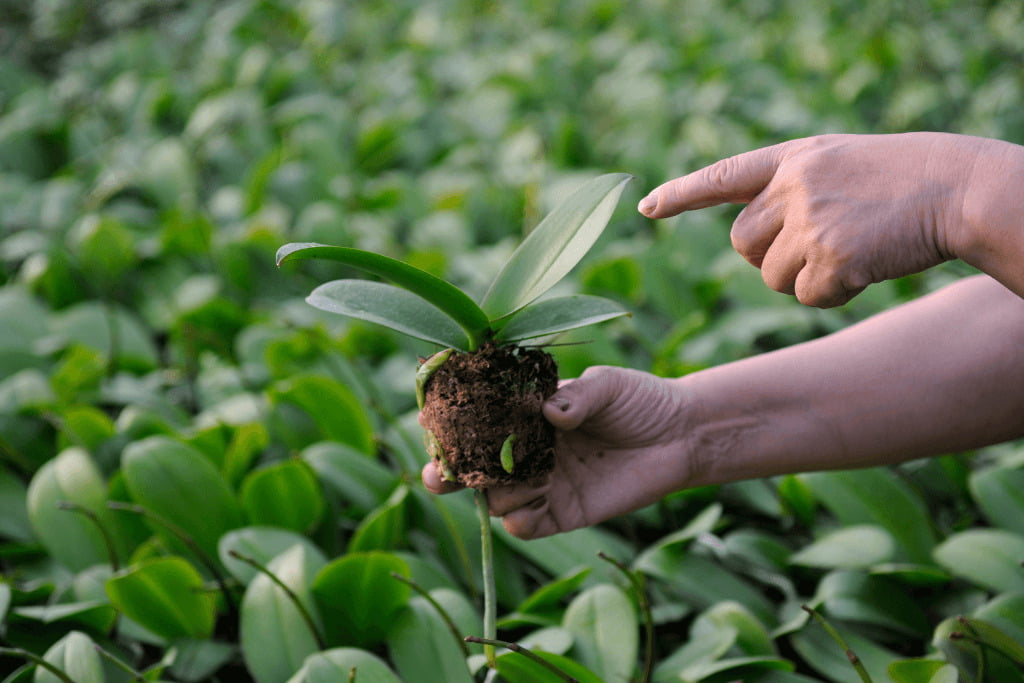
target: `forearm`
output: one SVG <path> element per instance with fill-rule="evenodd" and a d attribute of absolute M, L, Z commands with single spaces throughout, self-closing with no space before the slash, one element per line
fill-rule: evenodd
<path fill-rule="evenodd" d="M 956 250 L 958 257 L 985 272 L 1024 298 L 1024 146 L 993 140 L 984 140 L 984 153 L 979 154 L 971 174 L 963 204 L 964 223 Z"/>
<path fill-rule="evenodd" d="M 1024 300 L 989 278 L 977 276 L 824 338 L 676 379 L 695 411 L 687 456 L 691 461 L 689 486 L 810 470 L 853 468 L 888 463 L 983 446 L 1024 435 Z"/>

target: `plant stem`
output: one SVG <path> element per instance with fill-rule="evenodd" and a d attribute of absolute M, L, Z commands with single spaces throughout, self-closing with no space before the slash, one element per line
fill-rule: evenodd
<path fill-rule="evenodd" d="M 464 656 L 468 657 L 470 653 L 458 628 L 447 611 L 431 596 L 429 592 L 412 579 L 396 572 L 391 572 L 391 576 L 409 586 L 430 603 L 432 607 L 436 610 L 460 645 Z"/>
<path fill-rule="evenodd" d="M 654 627 L 650 604 L 643 582 L 638 573 L 631 570 L 618 560 L 608 555 L 602 551 L 598 553 L 598 557 L 610 563 L 626 576 L 636 594 L 644 622 L 645 644 L 645 651 L 644 664 L 640 680 L 643 683 L 650 683 L 652 675 L 654 656 Z"/>
<path fill-rule="evenodd" d="M 292 589 L 282 582 L 280 578 L 253 557 L 239 553 L 234 550 L 229 550 L 229 555 L 248 564 L 269 578 L 275 585 L 281 589 L 292 602 L 300 614 L 317 643 L 320 650 L 326 649 L 326 643 L 309 611 Z"/>
<path fill-rule="evenodd" d="M 189 548 L 212 575 L 224 597 L 231 614 L 237 617 L 238 607 L 224 577 L 213 560 L 198 544 L 193 537 L 179 527 L 168 520 L 142 506 L 118 501 L 110 501 L 106 504 L 110 509 L 129 512 L 142 516 L 167 529 L 178 538 Z"/>
<path fill-rule="evenodd" d="M 76 512 L 81 514 L 95 524 L 103 538 L 108 554 L 108 560 L 112 571 L 117 572 L 119 569 L 119 563 L 115 547 L 112 539 L 106 527 L 101 521 L 96 513 L 92 510 L 80 504 L 70 501 L 59 501 L 57 504 L 58 509 Z"/>
<path fill-rule="evenodd" d="M 516 643 L 492 639 L 470 636 L 465 638 L 466 642 L 482 644 L 486 647 L 503 647 L 511 651 L 524 656 L 543 666 L 568 683 L 578 683 L 578 680 L 565 672 L 552 663 L 546 660 L 524 647 Z"/>
<path fill-rule="evenodd" d="M 496 637 L 496 600 L 493 561 L 493 548 L 490 521 L 490 516 L 485 492 L 477 489 L 474 492 L 477 511 L 481 529 L 482 568 L 484 599 L 484 615 L 483 620 L 484 638 L 493 641 Z M 495 649 L 493 644 L 484 643 L 484 653 L 490 668 L 496 668 L 496 658 Z"/>
<path fill-rule="evenodd" d="M 0 656 L 5 655 L 20 657 L 46 669 L 58 678 L 65 683 L 75 683 L 66 672 L 36 654 L 24 649 L 15 647 L 0 647 Z"/>
<path fill-rule="evenodd" d="M 801 605 L 802 609 L 806 611 L 819 622 L 826 631 L 832 638 L 843 650 L 847 658 L 864 683 L 873 683 L 872 679 L 858 656 L 849 647 L 838 631 L 829 623 L 815 610 L 807 605 Z"/>

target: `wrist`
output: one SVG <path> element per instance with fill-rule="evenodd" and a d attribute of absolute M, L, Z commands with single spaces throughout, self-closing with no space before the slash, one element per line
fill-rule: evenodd
<path fill-rule="evenodd" d="M 997 279 L 1020 296 L 1024 296 L 1024 271 L 1020 267 L 1024 254 L 1024 147 L 1007 142 L 987 140 L 978 156 L 963 198 L 962 225 L 954 253 L 958 258 Z"/>

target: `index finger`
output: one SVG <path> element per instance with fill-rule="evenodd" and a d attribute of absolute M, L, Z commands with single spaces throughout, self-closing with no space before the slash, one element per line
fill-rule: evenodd
<path fill-rule="evenodd" d="M 724 203 L 747 203 L 760 193 L 773 178 L 783 158 L 783 153 L 788 143 L 779 144 L 754 150 L 721 160 L 689 174 L 667 182 L 656 188 L 639 203 L 638 210 L 648 218 L 663 218 L 673 216 L 684 211 L 703 208 Z"/>

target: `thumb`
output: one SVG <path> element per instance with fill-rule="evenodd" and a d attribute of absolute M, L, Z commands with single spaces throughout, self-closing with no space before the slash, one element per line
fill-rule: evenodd
<path fill-rule="evenodd" d="M 667 182 L 656 188 L 639 203 L 638 211 L 649 218 L 663 218 L 673 216 L 684 211 L 703 208 L 724 203 L 747 203 L 763 190 L 772 179 L 784 157 L 784 153 L 789 143 L 781 143 L 724 159 L 689 174 Z"/>
<path fill-rule="evenodd" d="M 599 366 L 589 368 L 577 379 L 563 382 L 556 393 L 545 402 L 542 409 L 547 420 L 558 429 L 565 431 L 576 429 L 588 418 L 608 405 L 620 389 L 620 385 L 616 378 L 616 368 Z"/>

